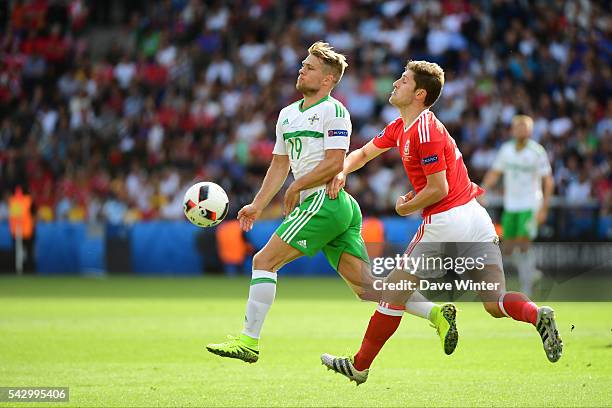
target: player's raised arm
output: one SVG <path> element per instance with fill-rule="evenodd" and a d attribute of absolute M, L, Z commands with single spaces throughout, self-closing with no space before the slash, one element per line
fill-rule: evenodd
<path fill-rule="evenodd" d="M 368 162 L 383 153 L 390 149 L 388 148 L 381 148 L 375 145 L 373 141 L 369 141 L 366 145 L 352 152 L 345 160 L 343 168 L 343 173 L 346 175 L 357 170 L 362 167 Z"/>
<path fill-rule="evenodd" d="M 245 206 L 238 212 L 238 219 L 243 230 L 248 231 L 252 229 L 254 221 L 259 217 L 264 209 L 278 192 L 286 180 L 290 167 L 289 159 L 287 155 L 279 154 L 274 154 L 272 160 L 262 184 L 252 203 Z"/>
<path fill-rule="evenodd" d="M 372 140 L 360 148 L 353 151 L 344 159 L 344 164 L 341 172 L 335 175 L 332 180 L 331 179 L 327 185 L 328 196 L 332 199 L 336 198 L 340 189 L 344 187 L 346 179 L 346 175 L 359 169 L 371 160 L 390 149 L 390 147 L 378 147 Z"/>

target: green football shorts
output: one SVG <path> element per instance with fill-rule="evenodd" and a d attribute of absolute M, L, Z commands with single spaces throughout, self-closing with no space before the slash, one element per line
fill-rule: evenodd
<path fill-rule="evenodd" d="M 342 254 L 346 252 L 369 263 L 366 247 L 361 235 L 362 217 L 359 205 L 354 198 L 342 189 L 335 200 L 328 199 L 325 188 L 308 196 L 300 206 L 295 208 L 285 219 L 275 232 L 281 239 L 307 256 L 313 256 L 321 249 L 330 264 L 336 271 Z"/>
<path fill-rule="evenodd" d="M 504 211 L 502 215 L 502 221 L 503 237 L 505 240 L 519 238 L 527 238 L 533 240 L 537 234 L 537 228 L 534 211 L 530 210 L 525 210 L 521 211 L 517 211 L 513 212 L 509 211 Z"/>

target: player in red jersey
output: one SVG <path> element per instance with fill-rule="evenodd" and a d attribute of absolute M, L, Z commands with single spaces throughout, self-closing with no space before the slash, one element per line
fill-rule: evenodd
<path fill-rule="evenodd" d="M 375 157 L 392 148 L 398 148 L 406 173 L 415 190 L 397 198 L 395 210 L 402 217 L 422 210 L 423 221 L 405 253 L 407 259 L 389 274 L 385 281 L 389 289 L 393 283 L 403 290 L 384 290 L 382 299 L 370 321 L 359 352 L 353 357 L 335 357 L 324 353 L 321 358 L 324 365 L 360 384 L 366 380 L 369 367 L 384 344 L 396 330 L 402 315 L 394 312 L 398 305 L 403 305 L 413 291 L 405 287 L 412 281 L 417 289 L 421 280 L 442 277 L 447 271 L 436 262 L 429 263 L 424 260 L 444 257 L 449 243 L 454 243 L 456 259 L 480 256 L 481 264 L 473 263 L 465 274 L 475 281 L 489 284 L 477 291 L 487 312 L 495 318 L 508 317 L 533 324 L 541 336 L 547 357 L 553 363 L 561 357 L 562 343 L 557 330 L 553 310 L 547 306 L 539 307 L 523 294 L 505 291 L 505 280 L 497 236 L 492 222 L 487 212 L 474 198 L 485 192 L 470 180 L 460 150 L 444 126 L 429 109 L 440 96 L 444 82 L 444 71 L 437 64 L 424 61 L 409 61 L 401 77 L 394 82 L 389 102 L 399 110 L 400 116 L 385 127 L 383 131 L 363 147 L 354 151 L 345 159 L 343 171 L 330 182 L 328 190 L 332 196 L 344 185 L 346 175 L 360 168 Z"/>

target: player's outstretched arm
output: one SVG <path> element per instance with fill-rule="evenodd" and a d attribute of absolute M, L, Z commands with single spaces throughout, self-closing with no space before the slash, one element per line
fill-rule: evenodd
<path fill-rule="evenodd" d="M 284 214 L 287 215 L 293 210 L 299 198 L 299 192 L 306 189 L 327 183 L 333 176 L 342 170 L 345 153 L 345 149 L 327 149 L 325 152 L 325 158 L 314 168 L 308 173 L 294 181 L 285 193 L 284 208 Z"/>
<path fill-rule="evenodd" d="M 340 189 L 344 187 L 346 178 L 346 175 L 357 170 L 362 167 L 368 162 L 389 149 L 390 148 L 380 148 L 374 145 L 372 140 L 362 147 L 353 151 L 344 159 L 344 163 L 342 171 L 335 175 L 332 180 L 330 180 L 327 186 L 328 195 L 331 199 L 335 199 Z"/>
<path fill-rule="evenodd" d="M 446 169 L 432 174 L 427 175 L 427 184 L 419 193 L 415 195 L 411 192 L 403 196 L 399 197 L 396 203 L 396 212 L 401 216 L 405 216 L 420 210 L 433 204 L 441 200 L 448 195 L 449 187 L 446 178 Z"/>
<path fill-rule="evenodd" d="M 255 221 L 261 214 L 264 209 L 278 192 L 286 180 L 290 167 L 289 157 L 285 155 L 274 154 L 272 160 L 262 184 L 252 203 L 245 206 L 238 212 L 238 219 L 243 230 L 248 231 L 252 228 Z"/>
<path fill-rule="evenodd" d="M 494 169 L 490 169 L 485 175 L 481 184 L 482 187 L 485 191 L 495 186 L 502 174 L 501 170 Z M 477 198 L 480 203 L 484 205 L 486 204 L 486 199 L 482 195 Z"/>

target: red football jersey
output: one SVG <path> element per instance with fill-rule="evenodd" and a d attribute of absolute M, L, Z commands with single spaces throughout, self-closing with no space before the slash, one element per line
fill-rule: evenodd
<path fill-rule="evenodd" d="M 374 145 L 380 148 L 386 148 L 397 147 L 399 151 L 407 175 L 416 192 L 420 192 L 427 184 L 426 176 L 435 173 L 445 170 L 449 189 L 448 195 L 438 202 L 423 209 L 422 216 L 424 217 L 466 204 L 473 198 L 483 193 L 483 189 L 471 182 L 461 154 L 454 140 L 440 121 L 435 117 L 434 113 L 426 109 L 415 120 L 410 126 L 404 129 L 404 123 L 401 117 L 388 124 L 382 132 L 373 139 Z"/>

